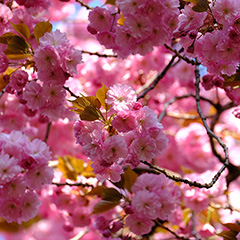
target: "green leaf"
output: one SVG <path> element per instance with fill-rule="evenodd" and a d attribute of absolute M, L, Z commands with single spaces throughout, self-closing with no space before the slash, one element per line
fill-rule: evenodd
<path fill-rule="evenodd" d="M 101 103 L 100 103 L 99 99 L 94 96 L 86 96 L 88 97 L 84 97 L 90 102 L 91 105 L 99 109 L 101 107 Z"/>
<path fill-rule="evenodd" d="M 197 4 L 193 7 L 191 8 L 196 12 L 206 12 L 208 10 L 209 6 L 208 0 L 197 0 Z"/>
<path fill-rule="evenodd" d="M 39 43 L 39 38 L 40 38 L 47 32 L 51 32 L 52 30 L 52 24 L 48 21 L 44 22 L 46 21 L 42 21 L 42 22 L 37 23 L 34 29 L 34 35 L 38 43 Z"/>
<path fill-rule="evenodd" d="M 122 194 L 118 192 L 115 188 L 109 188 L 105 186 L 98 186 L 94 188 L 86 195 L 88 195 L 92 196 L 96 195 L 103 198 L 101 199 L 103 200 L 113 202 L 121 201 L 119 200 L 122 198 Z"/>
<path fill-rule="evenodd" d="M 240 87 L 240 71 L 238 70 L 237 69 L 236 73 L 230 76 L 226 75 L 225 74 L 221 75 L 225 80 L 223 88 L 227 87 L 228 86 L 233 87 L 231 88 L 236 88 Z"/>
<path fill-rule="evenodd" d="M 103 191 L 108 187 L 105 186 L 96 186 L 98 187 L 94 187 L 89 193 L 86 194 L 92 196 L 96 195 L 100 197 L 102 197 L 102 195 Z"/>
<path fill-rule="evenodd" d="M 101 88 L 97 90 L 96 96 L 99 100 L 101 104 L 104 108 L 104 109 L 108 111 L 111 106 L 105 103 L 106 95 L 106 94 L 109 89 L 102 83 L 102 87 Z"/>
<path fill-rule="evenodd" d="M 216 234 L 219 236 L 223 237 L 223 240 L 237 240 L 236 235 L 237 237 L 238 232 L 232 231 L 221 231 L 223 232 Z"/>
<path fill-rule="evenodd" d="M 15 36 L 10 37 L 7 41 L 8 46 L 7 48 L 4 52 L 8 58 L 9 59 L 21 59 L 25 58 L 29 56 L 31 56 L 28 46 L 24 39 L 20 36 L 15 35 Z"/>
<path fill-rule="evenodd" d="M 128 167 L 124 173 L 123 175 L 124 179 L 124 186 L 131 194 L 132 192 L 132 190 L 131 189 L 136 180 L 138 176 L 137 172 L 136 174 L 128 165 Z"/>
<path fill-rule="evenodd" d="M 113 208 L 119 204 L 120 203 L 119 201 L 115 202 L 103 200 L 101 200 L 101 201 L 97 203 L 94 207 L 93 212 L 93 214 L 99 214 L 107 211 Z"/>
<path fill-rule="evenodd" d="M 116 0 L 106 0 L 105 5 L 107 4 L 114 5 L 115 6 L 116 4 Z"/>
<path fill-rule="evenodd" d="M 15 36 L 18 36 L 16 34 L 11 32 L 6 32 L 8 33 L 4 33 L 4 34 L 0 36 L 0 43 L 7 44 L 8 44 L 8 42 L 12 40 Z"/>
<path fill-rule="evenodd" d="M 19 33 L 19 34 L 23 36 L 27 39 L 31 38 L 30 37 L 30 31 L 27 25 L 23 23 L 15 24 L 14 24 L 10 22 L 15 31 Z"/>
<path fill-rule="evenodd" d="M 224 226 L 229 229 L 233 231 L 240 232 L 240 225 L 235 223 L 224 223 L 226 224 L 221 224 Z"/>
<path fill-rule="evenodd" d="M 98 111 L 92 106 L 87 106 L 80 114 L 80 115 L 81 120 L 90 121 L 94 121 L 100 119 L 100 117 Z"/>

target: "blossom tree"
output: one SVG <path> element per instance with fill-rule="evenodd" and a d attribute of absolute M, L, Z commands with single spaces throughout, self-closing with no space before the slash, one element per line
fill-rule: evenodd
<path fill-rule="evenodd" d="M 97 2 L 92 0 L 35 0 L 1 0 L 0 5 L 0 236 L 8 240 L 22 239 L 31 240 L 49 239 L 53 240 L 82 239 L 126 240 L 145 239 L 180 239 L 184 240 L 203 239 L 240 239 L 240 210 L 238 200 L 240 196 L 240 161 L 238 155 L 240 151 L 240 96 L 240 3 L 236 0 L 103 0 Z"/>

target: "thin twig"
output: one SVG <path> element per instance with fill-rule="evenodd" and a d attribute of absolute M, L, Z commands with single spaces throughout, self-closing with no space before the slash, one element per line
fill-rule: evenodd
<path fill-rule="evenodd" d="M 83 50 L 82 51 L 83 54 L 95 55 L 99 57 L 109 58 L 110 57 L 117 58 L 118 56 L 117 55 L 109 54 L 101 54 L 97 52 L 91 52 Z"/>
<path fill-rule="evenodd" d="M 199 86 L 200 82 L 200 76 L 199 65 L 196 65 L 195 68 L 195 74 L 196 80 L 195 84 L 196 88 L 196 98 L 197 110 L 200 117 L 206 130 L 208 135 L 213 138 L 217 140 L 217 141 L 223 149 L 225 154 L 225 160 L 222 167 L 221 168 L 217 173 L 209 184 L 206 184 L 206 186 L 213 186 L 216 182 L 220 176 L 222 172 L 226 169 L 229 164 L 229 157 L 228 150 L 227 146 L 223 143 L 222 139 L 215 134 L 208 126 L 206 122 L 206 119 L 201 110 L 200 103 L 200 90 Z"/>
<path fill-rule="evenodd" d="M 70 87 L 67 87 L 63 86 L 64 89 L 69 92 L 72 97 L 78 98 L 78 96 L 73 93 L 69 88 Z"/>
<path fill-rule="evenodd" d="M 185 94 L 180 96 L 176 96 L 171 99 L 166 103 L 164 104 L 164 108 L 160 115 L 159 114 L 158 121 L 161 122 L 164 116 L 167 115 L 167 108 L 175 102 L 175 101 L 190 97 L 196 98 L 195 97 L 195 95 L 191 93 L 189 94 Z M 216 104 L 214 103 L 210 100 L 203 97 L 200 97 L 200 99 L 206 101 L 216 108 Z M 209 116 L 207 117 L 211 117 L 213 116 Z M 200 118 L 199 116 L 198 118 Z"/>
<path fill-rule="evenodd" d="M 178 58 L 182 59 L 186 62 L 193 65 L 198 65 L 201 63 L 196 60 L 192 60 L 186 57 L 181 55 L 180 52 L 181 51 L 178 51 L 172 48 L 166 44 L 163 45 L 169 50 L 175 53 L 175 56 L 176 54 Z"/>
<path fill-rule="evenodd" d="M 89 187 L 93 188 L 94 186 L 90 184 L 86 183 L 79 183 L 81 182 L 77 183 L 67 183 L 69 182 L 60 183 L 52 182 L 53 185 L 60 186 L 72 186 L 70 187 L 75 186 Z"/>
<path fill-rule="evenodd" d="M 51 126 L 51 122 L 50 121 L 47 125 L 46 136 L 45 134 L 44 142 L 47 142 L 47 140 L 49 136 Z"/>
<path fill-rule="evenodd" d="M 139 161 L 146 165 L 150 168 L 156 171 L 156 172 L 164 174 L 167 178 L 174 180 L 176 182 L 182 182 L 189 185 L 190 186 L 192 186 L 200 188 L 207 188 L 207 189 L 211 188 L 218 179 L 225 168 L 222 170 L 223 166 L 213 178 L 210 183 L 201 184 L 201 183 L 195 181 L 191 181 L 178 176 L 172 174 L 170 175 L 165 169 L 161 168 L 158 167 L 153 165 L 146 161 Z"/>
<path fill-rule="evenodd" d="M 76 2 L 80 4 L 80 5 L 84 7 L 88 10 L 91 10 L 92 8 L 86 4 L 85 4 L 80 0 L 76 0 Z"/>
<path fill-rule="evenodd" d="M 158 221 L 154 221 L 157 225 L 164 229 L 176 237 L 176 239 L 187 240 L 189 240 L 189 238 L 186 238 L 178 235 L 173 231 L 167 227 L 163 225 L 163 224 Z"/>
<path fill-rule="evenodd" d="M 151 90 L 155 88 L 155 87 L 158 83 L 165 75 L 170 68 L 171 68 L 173 63 L 174 63 L 174 61 L 177 56 L 178 55 L 173 55 L 171 60 L 170 61 L 167 65 L 162 72 L 158 73 L 158 75 L 153 79 L 152 79 L 150 83 L 147 83 L 147 85 L 143 85 L 141 89 L 142 90 L 143 88 L 143 91 L 137 98 L 138 101 L 139 99 L 144 98 L 145 95 Z"/>

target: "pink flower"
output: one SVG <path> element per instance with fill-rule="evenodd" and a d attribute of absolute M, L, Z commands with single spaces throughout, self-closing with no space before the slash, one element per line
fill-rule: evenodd
<path fill-rule="evenodd" d="M 38 164 L 42 165 L 46 165 L 51 159 L 51 153 L 49 149 L 49 145 L 48 147 L 47 144 L 39 139 L 35 139 L 29 143 L 28 148 L 28 152 L 29 156 L 30 156 L 38 162 Z"/>
<path fill-rule="evenodd" d="M 131 111 L 121 111 L 117 113 L 117 114 L 114 118 L 111 123 L 113 127 L 117 129 L 120 132 L 125 132 L 133 130 L 137 125 L 136 118 L 135 120 L 136 116 L 135 112 Z"/>
<path fill-rule="evenodd" d="M 63 53 L 63 55 L 60 51 L 61 64 L 63 71 L 71 76 L 73 76 L 73 74 L 77 74 L 77 66 L 82 60 L 82 53 L 81 51 L 77 49 L 71 48 L 68 47 Z"/>
<path fill-rule="evenodd" d="M 5 184 L 9 182 L 21 172 L 21 168 L 18 164 L 18 160 L 16 158 L 12 157 L 11 158 L 8 154 L 4 154 L 4 152 L 1 152 L 0 155 L 0 184 Z"/>
<path fill-rule="evenodd" d="M 125 221 L 126 226 L 128 226 L 132 232 L 140 236 L 144 234 L 146 234 L 150 232 L 153 226 L 153 222 L 149 219 L 141 218 L 139 218 L 135 215 L 134 214 L 127 216 L 127 217 Z"/>
<path fill-rule="evenodd" d="M 43 89 L 43 93 L 45 100 L 48 104 L 52 105 L 61 104 L 65 99 L 66 93 L 62 86 L 63 85 L 52 84 L 48 84 L 50 85 L 44 85 Z"/>
<path fill-rule="evenodd" d="M 81 227 L 88 226 L 91 222 L 91 217 L 87 211 L 87 208 L 85 208 L 77 207 L 77 209 L 76 207 L 71 215 L 71 218 L 73 223 L 75 227 Z"/>
<path fill-rule="evenodd" d="M 137 216 L 141 218 L 152 219 L 152 220 L 158 218 L 159 216 L 159 212 L 161 208 L 161 202 L 159 197 L 156 193 L 147 191 L 148 190 L 141 190 L 143 191 L 138 191 L 134 196 L 132 200 L 132 206 L 136 215 Z"/>
<path fill-rule="evenodd" d="M 41 166 L 31 170 L 29 170 L 25 176 L 26 176 L 26 182 L 27 184 L 30 189 L 41 189 L 43 184 L 49 184 L 52 182 L 53 176 L 53 170 L 51 167 L 45 166 Z"/>
<path fill-rule="evenodd" d="M 37 194 L 33 192 L 29 191 L 28 190 L 23 196 L 21 200 L 22 215 L 21 217 L 22 221 L 26 221 L 25 222 L 33 218 L 37 215 L 39 208 L 40 204 L 41 206 L 41 202 L 39 199 Z"/>
<path fill-rule="evenodd" d="M 106 103 L 112 105 L 112 108 L 117 111 L 126 110 L 131 110 L 134 104 L 135 101 L 136 103 L 136 94 L 134 90 L 128 85 L 124 85 L 116 84 L 108 90 L 107 95 Z"/>
<path fill-rule="evenodd" d="M 13 222 L 18 222 L 20 225 L 22 221 L 21 219 L 22 211 L 21 206 L 18 200 L 14 198 L 9 198 L 11 199 L 6 198 L 2 198 L 1 200 L 0 207 L 0 217 L 3 217 L 8 223 Z"/>
<path fill-rule="evenodd" d="M 26 72 L 22 70 L 18 70 L 18 71 L 13 72 L 10 78 L 10 83 L 12 88 L 17 91 L 20 91 L 24 88 L 28 81 L 28 76 L 27 72 Z"/>
<path fill-rule="evenodd" d="M 143 9 L 146 4 L 149 1 L 145 0 L 137 0 L 139 1 L 133 0 L 117 0 L 116 3 L 119 7 L 124 13 L 125 14 L 132 14 L 136 13 L 139 9 Z"/>
<path fill-rule="evenodd" d="M 6 56 L 3 52 L 0 52 L 0 63 L 1 61 L 0 69 L 0 73 L 3 73 L 7 70 L 8 66 L 8 60 Z M 1 7 L 2 3 L 1 5 L 0 3 L 0 9 Z"/>
<path fill-rule="evenodd" d="M 117 47 L 115 41 L 115 34 L 114 34 L 109 31 L 102 31 L 97 34 L 97 40 L 98 40 L 100 44 L 104 45 L 105 47 L 109 49 L 114 48 L 116 48 Z"/>
<path fill-rule="evenodd" d="M 140 108 L 140 109 L 136 114 L 136 121 L 137 121 L 139 126 L 137 127 L 139 131 L 140 132 L 141 132 L 151 127 L 155 127 L 160 129 L 163 128 L 161 123 L 159 123 L 157 118 L 157 114 L 153 112 L 154 111 L 146 106 L 142 107 L 144 108 Z"/>
<path fill-rule="evenodd" d="M 127 152 L 127 145 L 124 138 L 122 136 L 118 135 L 114 135 L 110 137 L 103 143 L 103 153 L 102 158 L 101 165 L 108 167 L 119 160 L 119 158 L 123 158 L 126 156 Z"/>
<path fill-rule="evenodd" d="M 146 173 L 141 175 L 136 179 L 136 180 L 133 186 L 132 187 L 132 191 L 133 193 L 137 193 L 139 191 L 147 190 L 151 192 L 154 192 L 158 186 L 159 183 L 163 181 L 158 181 L 160 180 L 158 176 L 157 178 L 157 175 L 149 174 L 150 173 Z"/>
<path fill-rule="evenodd" d="M 232 0 L 218 0 L 214 5 L 212 8 L 213 14 L 217 21 L 223 24 L 228 23 L 235 19 L 238 14 L 239 14 L 240 8 L 238 1 Z"/>
<path fill-rule="evenodd" d="M 111 15 L 110 11 L 104 8 L 96 7 L 92 9 L 89 14 L 88 19 L 90 23 L 89 26 L 97 31 L 110 31 L 112 26 L 113 18 Z"/>
<path fill-rule="evenodd" d="M 155 157 L 156 155 L 155 151 L 156 147 L 156 143 L 154 139 L 144 135 L 143 135 L 138 138 L 134 140 L 130 146 L 130 153 L 132 153 L 138 157 L 138 159 L 144 161 L 148 161 Z"/>
<path fill-rule="evenodd" d="M 43 96 L 43 92 L 42 88 L 39 84 L 34 81 L 32 81 L 28 83 L 27 84 L 24 91 L 23 92 L 23 99 L 27 101 L 27 104 L 26 104 L 30 109 L 34 110 L 43 106 L 45 101 L 44 97 Z"/>
<path fill-rule="evenodd" d="M 1 25 L 6 25 L 8 22 L 13 16 L 13 14 L 9 7 L 4 4 L 0 3 L 0 13 Z M 2 27 L 0 25 L 0 31 Z"/>
<path fill-rule="evenodd" d="M 44 36 L 39 39 L 40 44 L 40 48 L 42 46 L 52 46 L 56 49 L 64 47 L 64 48 L 69 46 L 69 41 L 66 37 L 66 34 L 61 32 L 58 28 L 56 31 L 52 31 L 48 33 L 47 31 L 44 35 Z"/>
<path fill-rule="evenodd" d="M 152 32 L 152 25 L 147 15 L 142 14 L 140 15 L 135 14 L 134 16 L 132 15 L 130 15 L 126 18 L 125 23 L 131 34 L 134 38 L 145 39 L 150 36 L 150 35 Z"/>
<path fill-rule="evenodd" d="M 40 45 L 35 52 L 34 56 L 38 70 L 39 71 L 52 71 L 50 70 L 57 68 L 55 67 L 59 65 L 59 56 L 57 50 L 53 46 L 47 45 Z"/>

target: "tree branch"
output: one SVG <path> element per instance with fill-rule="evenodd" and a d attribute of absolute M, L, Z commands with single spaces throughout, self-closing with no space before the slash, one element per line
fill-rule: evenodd
<path fill-rule="evenodd" d="M 166 47 L 166 48 L 174 53 L 176 53 L 174 54 L 178 56 L 177 57 L 181 59 L 190 64 L 195 65 L 200 65 L 200 62 L 196 60 L 192 60 L 186 57 L 181 55 L 180 52 L 184 51 L 181 49 L 178 53 L 178 51 L 172 48 L 166 44 L 163 45 Z"/>
<path fill-rule="evenodd" d="M 95 55 L 99 57 L 109 58 L 110 57 L 116 58 L 119 56 L 115 55 L 101 54 L 97 52 L 91 52 L 83 50 L 82 51 L 83 54 Z"/>
<path fill-rule="evenodd" d="M 90 184 L 84 183 L 70 183 L 66 182 L 64 183 L 60 183 L 52 182 L 52 184 L 58 186 L 58 187 L 61 186 L 72 186 L 70 187 L 75 186 L 89 187 L 93 188 L 94 186 Z"/>
<path fill-rule="evenodd" d="M 76 0 L 76 2 L 80 4 L 80 5 L 84 7 L 88 10 L 91 10 L 92 8 L 86 4 L 85 4 L 80 0 Z"/>
<path fill-rule="evenodd" d="M 141 89 L 137 92 L 142 92 L 137 98 L 137 100 L 142 99 L 140 98 L 144 98 L 145 95 L 151 90 L 155 88 L 155 87 L 158 83 L 165 75 L 170 68 L 171 68 L 174 61 L 177 56 L 178 55 L 173 55 L 171 60 L 170 61 L 161 73 L 157 73 L 159 74 L 153 79 L 149 82 L 141 87 Z"/>
<path fill-rule="evenodd" d="M 46 134 L 44 139 L 44 143 L 45 141 L 46 143 L 49 136 L 51 126 L 51 122 L 50 121 L 47 125 Z"/>

